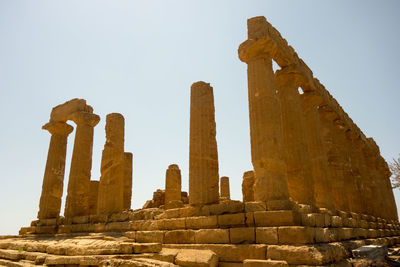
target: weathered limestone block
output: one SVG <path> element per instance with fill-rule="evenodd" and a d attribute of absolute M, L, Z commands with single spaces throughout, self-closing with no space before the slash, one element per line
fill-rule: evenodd
<path fill-rule="evenodd" d="M 231 201 L 226 201 L 221 203 L 203 206 L 202 211 L 207 212 L 211 215 L 218 215 L 228 213 L 239 213 L 244 211 L 244 205 L 242 202 L 238 201 L 230 200 Z"/>
<path fill-rule="evenodd" d="M 218 225 L 217 216 L 203 216 L 199 217 L 187 217 L 186 220 L 186 228 L 189 229 L 200 229 L 213 228 L 217 228 Z"/>
<path fill-rule="evenodd" d="M 268 260 L 261 260 L 247 259 L 243 261 L 243 267 L 283 267 L 287 267 L 289 266 L 286 261 Z"/>
<path fill-rule="evenodd" d="M 159 226 L 163 229 L 170 230 L 181 229 L 185 229 L 185 224 L 186 218 L 174 218 L 172 219 L 166 219 L 160 220 L 161 225 Z"/>
<path fill-rule="evenodd" d="M 201 229 L 195 231 L 195 243 L 200 244 L 224 244 L 230 243 L 229 234 L 229 230 L 227 229 Z"/>
<path fill-rule="evenodd" d="M 196 244 L 176 245 L 172 244 L 170 245 L 164 245 L 165 247 L 170 248 L 198 249 L 208 249 L 213 251 L 218 256 L 220 261 L 229 262 L 241 262 L 247 259 L 266 259 L 267 246 L 260 244 L 255 245 L 249 244 L 241 244 L 243 245 L 237 244 L 234 245 L 230 244 Z M 231 253 L 226 253 L 228 251 Z"/>
<path fill-rule="evenodd" d="M 125 175 L 124 176 L 124 204 L 123 208 L 126 209 L 130 209 L 131 207 L 132 190 L 132 173 L 133 157 L 132 153 L 128 152 L 124 152 L 124 161 L 125 165 L 124 170 Z"/>
<path fill-rule="evenodd" d="M 175 259 L 175 263 L 180 266 L 206 267 L 217 267 L 218 265 L 218 259 L 217 255 L 213 252 L 209 250 L 195 250 L 185 249 L 180 251 L 179 251 Z"/>
<path fill-rule="evenodd" d="M 284 210 L 282 211 L 260 211 L 254 212 L 254 218 L 256 227 L 257 226 L 284 226 L 299 225 L 300 221 L 299 215 L 296 213 L 292 211 L 288 210 Z"/>
<path fill-rule="evenodd" d="M 177 164 L 173 164 L 168 167 L 168 168 L 166 172 L 165 193 L 165 204 L 167 204 L 171 202 L 172 201 L 181 201 L 181 172 Z"/>
<path fill-rule="evenodd" d="M 278 237 L 279 243 L 284 244 L 303 244 L 314 243 L 315 241 L 315 229 L 311 227 L 295 226 L 280 226 L 282 227 L 278 227 Z"/>
<path fill-rule="evenodd" d="M 245 205 L 245 212 L 263 211 L 266 211 L 267 207 L 265 202 L 257 201 L 259 202 L 246 202 Z"/>
<path fill-rule="evenodd" d="M 197 82 L 191 85 L 190 130 L 189 169 L 189 204 L 196 205 L 218 203 L 219 199 L 219 187 L 218 158 L 216 136 L 215 111 L 214 107 L 213 88 L 208 84 L 204 82 Z"/>
<path fill-rule="evenodd" d="M 248 171 L 243 174 L 242 189 L 243 202 L 249 202 L 254 201 L 254 187 L 253 189 L 255 177 L 254 176 L 254 171 Z"/>
<path fill-rule="evenodd" d="M 220 196 L 221 198 L 229 200 L 230 198 L 230 192 L 229 181 L 229 177 L 224 177 L 226 176 L 222 177 L 221 176 L 220 183 Z"/>
<path fill-rule="evenodd" d="M 309 204 L 314 204 L 314 192 L 313 179 L 311 169 L 311 162 L 309 157 L 305 126 L 301 104 L 300 97 L 298 90 L 303 82 L 303 76 L 295 68 L 287 67 L 276 72 L 275 76 L 281 110 L 282 126 L 287 172 L 287 177 L 289 192 L 292 199 L 300 203 Z"/>
<path fill-rule="evenodd" d="M 167 244 L 194 244 L 195 242 L 195 231 L 193 230 L 175 230 L 171 231 L 167 231 L 165 234 L 164 239 L 164 243 Z"/>
<path fill-rule="evenodd" d="M 89 207 L 89 214 L 92 215 L 97 214 L 97 209 L 98 193 L 99 181 L 90 181 L 90 188 Z"/>
<path fill-rule="evenodd" d="M 305 92 L 300 96 L 302 107 L 305 127 L 304 128 L 306 132 L 305 137 L 307 139 L 308 149 L 311 165 L 311 169 L 313 178 L 315 206 L 322 207 L 332 210 L 334 207 L 332 197 L 331 175 L 329 171 L 327 153 L 326 148 L 323 142 L 322 134 L 322 128 L 317 107 L 322 104 L 322 97 L 318 96 L 312 92 Z"/>
<path fill-rule="evenodd" d="M 77 124 L 73 151 L 72 155 L 71 164 L 65 208 L 65 217 L 68 217 L 84 215 L 89 215 L 90 180 L 92 163 L 93 135 L 94 128 L 98 123 L 100 119 L 98 115 L 79 111 L 69 115 L 68 119 L 72 120 Z"/>
<path fill-rule="evenodd" d="M 140 243 L 163 243 L 164 239 L 164 231 L 136 231 L 135 240 Z"/>
<path fill-rule="evenodd" d="M 124 200 L 125 168 L 124 141 L 124 119 L 122 115 L 118 113 L 111 113 L 106 116 L 106 142 L 102 153 L 101 170 L 101 175 L 99 187 L 98 204 L 98 214 L 106 214 L 120 212 L 124 209 Z"/>
<path fill-rule="evenodd" d="M 76 112 L 82 112 L 93 113 L 93 108 L 90 106 L 86 104 L 86 100 L 82 99 L 75 98 L 53 108 L 51 113 L 50 116 L 50 122 L 65 122 L 70 119 L 70 115 Z"/>
<path fill-rule="evenodd" d="M 256 230 L 256 243 L 261 244 L 278 244 L 278 228 L 276 227 L 257 227 Z"/>
<path fill-rule="evenodd" d="M 65 163 L 67 144 L 67 137 L 72 131 L 74 127 L 62 122 L 51 122 L 53 123 L 48 123 L 41 128 L 47 130 L 52 134 L 51 138 L 48 153 L 45 172 L 44 175 L 42 187 L 42 192 L 40 200 L 38 216 L 39 219 L 54 218 L 59 216 L 61 204 L 61 199 L 63 191 L 63 185 L 65 170 Z"/>
<path fill-rule="evenodd" d="M 253 227 L 244 227 L 240 228 L 231 228 L 229 229 L 229 233 L 230 243 L 237 244 L 251 244 L 255 242 L 255 228 Z"/>
<path fill-rule="evenodd" d="M 286 176 L 286 168 L 281 121 L 281 111 L 276 91 L 277 91 L 274 74 L 272 66 L 272 53 L 273 47 L 269 47 L 267 42 L 262 46 L 258 43 L 251 40 L 260 38 L 265 35 L 267 22 L 264 17 L 257 17 L 248 20 L 248 40 L 239 47 L 239 56 L 240 60 L 248 64 L 248 88 L 249 104 L 251 145 L 252 161 L 255 173 L 254 194 L 254 200 L 259 201 L 288 199 L 289 195 Z"/>
<path fill-rule="evenodd" d="M 243 213 L 239 213 L 235 214 L 230 214 L 218 215 L 217 217 L 218 221 L 218 225 L 221 227 L 241 226 L 243 226 L 245 225 L 245 214 Z"/>
<path fill-rule="evenodd" d="M 294 245 L 272 245 L 268 246 L 267 258 L 274 260 L 285 260 L 290 265 L 324 265 L 333 262 L 337 262 L 343 259 L 348 257 L 348 253 L 345 248 L 345 247 L 338 243 L 332 243 L 330 244 L 319 244 L 311 246 L 303 245 L 304 246 Z"/>

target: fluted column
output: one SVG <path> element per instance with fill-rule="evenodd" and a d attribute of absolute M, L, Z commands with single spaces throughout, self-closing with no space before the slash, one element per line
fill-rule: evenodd
<path fill-rule="evenodd" d="M 302 109 L 298 90 L 303 79 L 301 75 L 293 68 L 287 67 L 277 71 L 275 75 L 281 111 L 283 138 L 284 142 L 286 164 L 287 168 L 287 177 L 289 193 L 293 200 L 305 204 L 315 204 L 314 197 L 314 192 L 313 179 L 311 169 L 311 163 L 308 150 Z"/>
<path fill-rule="evenodd" d="M 125 125 L 124 117 L 118 113 L 111 113 L 106 116 L 106 124 L 105 128 L 106 134 L 106 141 L 102 152 L 101 169 L 101 176 L 99 185 L 98 206 L 98 214 L 108 214 L 117 212 L 121 212 L 124 208 L 124 181 L 126 176 L 125 172 L 126 166 L 124 150 L 124 123 Z"/>
<path fill-rule="evenodd" d="M 213 89 L 208 83 L 202 82 L 196 82 L 191 87 L 190 126 L 189 171 L 189 203 L 193 205 L 200 205 L 205 204 L 218 203 L 219 199 L 219 185 L 218 162 L 218 156 L 216 138 L 216 131 Z"/>
<path fill-rule="evenodd" d="M 306 134 L 305 137 L 307 141 L 313 179 L 314 185 L 314 190 L 315 206 L 326 208 L 331 210 L 334 209 L 332 195 L 331 176 L 329 170 L 326 149 L 323 143 L 322 134 L 322 128 L 318 111 L 318 107 L 322 102 L 322 98 L 317 96 L 311 92 L 305 92 L 300 96 L 301 100 Z"/>
<path fill-rule="evenodd" d="M 370 149 L 369 156 L 371 160 L 370 170 L 374 173 L 374 182 L 376 191 L 381 193 L 376 196 L 376 200 L 379 206 L 379 216 L 385 219 L 393 219 L 397 220 L 397 210 L 394 198 L 393 191 L 391 187 L 390 180 L 391 173 L 385 160 L 380 156 L 380 152 L 379 148 L 375 142 L 373 138 L 368 138 L 369 145 Z"/>
<path fill-rule="evenodd" d="M 171 164 L 166 171 L 165 192 L 165 204 L 167 204 L 173 201 L 181 201 L 181 172 L 177 164 Z"/>
<path fill-rule="evenodd" d="M 220 178 L 220 197 L 224 199 L 229 200 L 230 198 L 230 192 L 229 177 L 228 177 L 225 176 Z"/>
<path fill-rule="evenodd" d="M 357 138 L 355 143 L 357 148 L 356 152 L 358 153 L 359 157 L 362 174 L 361 187 L 365 201 L 364 203 L 368 203 L 368 205 L 364 205 L 365 213 L 372 216 L 380 217 L 381 204 L 377 200 L 382 197 L 381 192 L 377 190 L 375 179 L 376 176 L 375 169 L 371 167 L 373 163 L 373 159 L 370 154 L 371 152 L 368 145 L 365 139 Z"/>
<path fill-rule="evenodd" d="M 98 115 L 92 113 L 82 112 L 75 112 L 69 116 L 69 119 L 74 121 L 77 125 L 76 129 L 75 138 L 70 171 L 67 196 L 66 200 L 65 215 L 66 217 L 86 215 L 90 214 L 89 209 L 90 183 L 92 160 L 93 136 L 94 125 L 97 125 L 100 119 Z"/>
<path fill-rule="evenodd" d="M 366 180 L 369 179 L 369 175 L 366 168 L 363 156 L 358 145 L 359 135 L 352 130 L 346 131 L 346 135 L 348 142 L 348 150 L 350 154 L 351 168 L 354 180 L 354 194 L 351 196 L 353 204 L 356 208 L 355 212 L 364 214 L 368 214 L 368 207 L 371 205 L 365 205 L 365 203 L 371 203 L 373 200 L 373 195 L 369 195 L 366 190 Z"/>
<path fill-rule="evenodd" d="M 238 51 L 240 60 L 247 63 L 249 110 L 251 153 L 255 176 L 254 189 L 254 198 L 256 201 L 289 200 L 289 195 L 286 176 L 285 149 L 284 151 L 280 106 L 278 101 L 276 84 L 272 64 L 272 58 L 271 53 L 274 48 L 269 46 L 272 44 L 256 42 L 258 38 L 262 37 L 264 32 L 266 23 L 265 18 L 256 17 L 252 19 L 248 20 L 248 40 L 241 44 Z"/>
<path fill-rule="evenodd" d="M 348 211 L 349 210 L 347 198 L 345 189 L 346 183 L 344 175 L 343 166 L 344 165 L 341 153 L 340 152 L 336 134 L 334 126 L 333 121 L 337 119 L 337 115 L 332 111 L 323 106 L 318 109 L 320 116 L 320 118 L 322 129 L 323 142 L 326 148 L 327 154 L 329 173 L 331 174 L 332 190 L 332 197 L 335 209 L 338 210 Z"/>
<path fill-rule="evenodd" d="M 65 170 L 65 164 L 67 144 L 67 136 L 73 131 L 73 127 L 63 122 L 49 122 L 41 128 L 48 131 L 51 133 L 50 143 L 47 158 L 46 166 L 43 180 L 41 197 L 40 200 L 38 216 L 39 219 L 55 218 L 59 216 L 61 204 L 61 200 L 63 191 L 63 186 Z"/>
<path fill-rule="evenodd" d="M 359 213 L 361 212 L 361 208 L 358 201 L 361 197 L 360 196 L 358 178 L 358 168 L 357 164 L 356 159 L 352 159 L 351 143 L 346 136 L 346 132 L 348 129 L 344 123 L 339 119 L 338 119 L 333 122 L 334 133 L 334 140 L 337 145 L 337 149 L 339 157 L 340 164 L 343 172 L 344 178 L 343 184 L 344 188 L 343 189 L 345 193 L 347 206 L 347 211 Z"/>

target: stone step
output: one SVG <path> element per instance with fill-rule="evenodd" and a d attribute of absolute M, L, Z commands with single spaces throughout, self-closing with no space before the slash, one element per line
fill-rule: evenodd
<path fill-rule="evenodd" d="M 31 261 L 24 260 L 18 261 L 14 261 L 2 259 L 0 259 L 0 266 L 15 267 L 25 267 L 42 266 L 40 265 L 35 265 L 35 263 Z"/>
<path fill-rule="evenodd" d="M 246 259 L 265 259 L 267 250 L 267 245 L 255 244 L 236 245 L 228 244 L 166 244 L 162 246 L 165 248 L 180 249 L 191 249 L 210 250 L 214 252 L 218 257 L 219 261 L 226 262 L 242 262 Z"/>
<path fill-rule="evenodd" d="M 134 255 L 89 255 L 73 256 L 69 256 L 49 255 L 46 259 L 45 264 L 48 265 L 68 265 L 66 264 L 72 265 L 97 266 L 101 264 L 101 262 L 107 261 L 120 260 L 133 260 L 137 258 L 150 258 L 154 255 L 147 253 L 146 254 Z"/>

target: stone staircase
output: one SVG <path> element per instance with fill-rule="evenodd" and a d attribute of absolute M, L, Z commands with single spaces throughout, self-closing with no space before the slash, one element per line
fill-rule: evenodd
<path fill-rule="evenodd" d="M 331 211 L 294 203 L 291 207 L 279 210 L 270 210 L 265 202 L 224 201 L 218 204 L 206 205 L 201 207 L 191 206 L 165 210 L 156 208 L 122 212 L 109 215 L 94 215 L 33 221 L 30 227 L 21 228 L 19 236 L 0 240 L 0 254 L 1 264 L 8 266 L 44 265 L 53 266 L 168 266 L 176 265 L 193 266 L 211 266 L 217 260 L 219 266 L 262 266 L 247 260 L 261 260 L 264 266 L 327 266 L 331 264 L 349 266 L 347 259 L 351 256 L 350 250 L 368 244 L 384 244 L 391 246 L 400 242 L 400 226 L 398 222 L 388 221 L 370 216 L 339 211 Z M 190 260 L 185 262 L 178 259 L 186 257 Z M 201 253 L 208 255 L 195 259 Z"/>

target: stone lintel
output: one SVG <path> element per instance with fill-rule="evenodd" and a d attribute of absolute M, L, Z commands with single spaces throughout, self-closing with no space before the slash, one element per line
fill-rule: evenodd
<path fill-rule="evenodd" d="M 68 116 L 68 119 L 73 121 L 78 125 L 84 124 L 82 125 L 88 125 L 93 127 L 97 125 L 100 120 L 100 118 L 98 115 L 91 113 L 79 111 L 73 113 Z"/>

